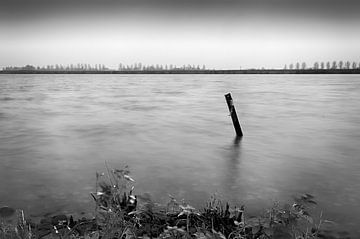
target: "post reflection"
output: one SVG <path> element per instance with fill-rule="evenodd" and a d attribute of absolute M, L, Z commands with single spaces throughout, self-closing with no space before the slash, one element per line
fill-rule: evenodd
<path fill-rule="evenodd" d="M 223 196 L 225 196 L 227 200 L 232 201 L 238 201 L 238 193 L 241 189 L 238 188 L 242 186 L 238 182 L 241 177 L 240 173 L 242 150 L 242 137 L 236 136 L 231 143 L 229 143 L 227 147 L 225 147 L 221 153 L 221 157 L 222 157 L 224 165 L 224 174 L 222 175 L 221 186 L 221 191 L 223 191 Z"/>

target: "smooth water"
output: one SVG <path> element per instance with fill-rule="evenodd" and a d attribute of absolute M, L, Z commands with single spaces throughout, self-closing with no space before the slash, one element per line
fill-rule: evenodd
<path fill-rule="evenodd" d="M 185 200 L 196 206 L 201 206 L 214 192 L 226 200 L 239 204 L 245 203 L 250 212 L 260 211 L 275 201 L 291 202 L 294 195 L 309 193 L 315 196 L 323 213 L 323 218 L 336 221 L 337 225 L 360 236 L 360 169 L 360 75 L 0 75 L 0 204 L 24 209 L 32 216 L 55 213 L 90 212 L 93 206 L 89 193 L 95 189 L 95 171 L 105 171 L 105 160 L 112 168 L 128 164 L 136 181 L 136 190 L 138 194 L 149 192 L 155 200 L 166 203 L 168 193 Z M 232 95 L 244 133 L 242 141 L 234 141 L 234 132 L 224 96 L 229 91 Z"/>

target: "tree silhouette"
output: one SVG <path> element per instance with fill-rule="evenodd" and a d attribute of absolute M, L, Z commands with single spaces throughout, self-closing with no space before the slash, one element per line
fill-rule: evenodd
<path fill-rule="evenodd" d="M 324 62 L 321 62 L 320 67 L 322 69 L 326 68 L 325 67 L 325 66 Z"/>
<path fill-rule="evenodd" d="M 314 63 L 314 67 L 312 67 L 316 70 L 319 69 L 319 64 L 320 63 L 316 62 Z"/>
<path fill-rule="evenodd" d="M 302 70 L 305 70 L 306 68 L 306 63 L 304 61 L 302 64 Z"/>
<path fill-rule="evenodd" d="M 351 65 L 350 61 L 347 61 L 345 64 L 346 69 L 350 69 L 350 65 Z"/>
<path fill-rule="evenodd" d="M 337 62 L 335 61 L 333 61 L 332 65 L 332 69 L 337 69 Z"/>
<path fill-rule="evenodd" d="M 296 70 L 299 70 L 300 68 L 300 63 L 298 61 L 296 64 Z"/>
<path fill-rule="evenodd" d="M 357 67 L 357 66 L 356 62 L 353 62 L 352 65 L 352 69 L 356 69 Z"/>
<path fill-rule="evenodd" d="M 326 65 L 326 69 L 330 69 L 331 65 L 330 67 L 330 62 L 327 62 Z"/>
<path fill-rule="evenodd" d="M 292 63 L 289 65 L 289 69 L 292 70 L 293 70 L 293 66 L 294 67 Z"/>
<path fill-rule="evenodd" d="M 342 69 L 343 67 L 343 61 L 339 61 L 339 69 Z"/>

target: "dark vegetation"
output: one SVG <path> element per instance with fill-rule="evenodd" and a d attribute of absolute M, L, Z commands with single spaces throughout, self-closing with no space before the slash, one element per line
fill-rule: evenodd
<path fill-rule="evenodd" d="M 75 220 L 72 216 L 58 215 L 48 218 L 43 218 L 38 224 L 25 219 L 24 212 L 7 207 L 0 208 L 0 239 L 6 238 L 29 239 L 34 238 L 55 239 L 75 239 L 79 238 L 92 239 L 132 239 L 136 238 L 187 239 L 254 239 L 283 238 L 308 239 L 323 238 L 349 238 L 346 233 L 340 235 L 330 230 L 323 230 L 324 225 L 329 224 L 331 229 L 332 222 L 322 219 L 322 215 L 316 222 L 310 214 L 311 209 L 316 205 L 313 195 L 305 194 L 297 197 L 292 205 L 283 205 L 275 204 L 263 215 L 251 218 L 247 216 L 244 206 L 230 207 L 230 205 L 221 201 L 215 197 L 211 197 L 203 209 L 198 210 L 184 202 L 180 202 L 171 196 L 167 205 L 161 205 L 148 200 L 140 201 L 134 193 L 133 180 L 129 175 L 130 171 L 126 168 L 110 170 L 105 174 L 96 173 L 96 191 L 90 194 L 95 203 L 94 218 L 83 218 Z"/>
<path fill-rule="evenodd" d="M 135 63 L 130 65 L 120 64 L 117 70 L 109 68 L 102 64 L 97 64 L 93 65 L 80 63 L 79 64 L 61 65 L 61 64 L 42 66 L 35 66 L 31 65 L 21 66 L 14 66 L 4 67 L 0 74 L 80 74 L 360 74 L 360 63 L 345 61 L 329 61 L 327 62 L 314 62 L 313 66 L 308 67 L 305 62 L 285 65 L 283 69 L 267 69 L 263 68 L 253 69 L 234 69 L 230 70 L 210 69 L 203 65 L 202 67 L 188 64 L 189 65 L 177 66 L 172 64 L 168 65 L 163 65 L 159 64 L 153 65 L 147 65 L 140 63 Z"/>
<path fill-rule="evenodd" d="M 121 71 L 115 70 L 98 70 L 94 71 L 90 70 L 69 71 L 55 70 L 47 70 L 43 71 L 39 70 L 0 70 L 0 74 L 360 74 L 360 69 L 310 69 L 300 70 L 292 69 L 294 70 L 284 69 L 257 69 L 235 70 L 183 70 L 152 70 L 148 71 L 140 70 L 142 71 L 133 70 L 129 71 L 125 70 Z"/>

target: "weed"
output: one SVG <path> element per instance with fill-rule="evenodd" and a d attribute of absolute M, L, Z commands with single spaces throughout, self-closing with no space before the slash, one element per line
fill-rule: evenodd
<path fill-rule="evenodd" d="M 228 203 L 224 203 L 215 196 L 211 197 L 202 210 L 198 210 L 184 202 L 178 202 L 172 195 L 167 205 L 163 206 L 155 203 L 149 199 L 138 205 L 138 200 L 134 192 L 133 179 L 127 166 L 121 169 L 110 170 L 106 162 L 107 173 L 96 173 L 95 193 L 90 193 L 95 203 L 94 218 L 82 218 L 76 221 L 71 217 L 64 215 L 59 215 L 41 220 L 37 225 L 26 221 L 22 210 L 15 211 L 14 209 L 7 207 L 0 208 L 0 239 L 31 239 L 35 238 L 54 239 L 130 239 L 134 238 L 187 239 L 264 239 L 275 238 L 313 239 L 326 238 L 321 226 L 332 222 L 324 219 L 321 213 L 319 222 L 315 222 L 310 213 L 311 209 L 316 205 L 313 195 L 305 194 L 295 198 L 293 204 L 282 206 L 276 202 L 264 215 L 254 218 L 247 218 L 245 206 L 231 207 Z M 16 222 L 10 221 L 16 217 Z"/>

